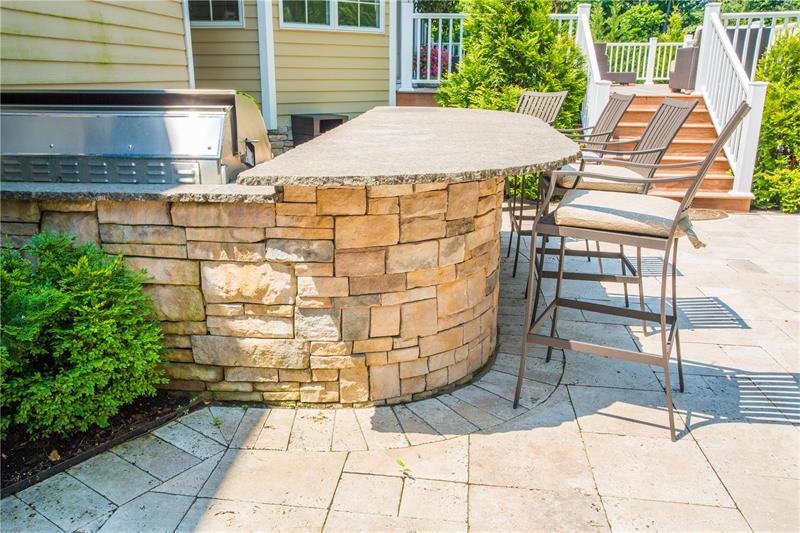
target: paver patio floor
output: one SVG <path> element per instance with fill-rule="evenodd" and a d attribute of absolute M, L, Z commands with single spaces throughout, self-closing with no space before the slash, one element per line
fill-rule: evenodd
<path fill-rule="evenodd" d="M 681 242 L 678 271 L 686 392 L 673 394 L 680 438 L 670 442 L 661 372 L 645 366 L 566 352 L 545 363 L 542 349 L 532 349 L 521 409 L 511 409 L 521 334 L 525 272 L 512 279 L 508 259 L 502 265 L 498 353 L 491 370 L 474 383 L 445 395 L 402 406 L 339 410 L 242 408 L 211 405 L 1 501 L 3 531 L 347 531 L 717 530 L 800 531 L 800 382 L 800 217 L 755 213 L 695 224 L 708 247 L 697 251 Z M 659 336 L 633 322 L 573 310 L 562 315 L 559 332 L 654 350 Z M 590 300 L 622 302 L 621 285 L 565 282 L 566 294 Z M 646 294 L 656 295 L 657 257 L 645 257 Z M 595 270 L 598 264 L 573 258 L 566 266 L 574 270 Z M 552 294 L 552 281 L 545 283 L 545 294 Z"/>

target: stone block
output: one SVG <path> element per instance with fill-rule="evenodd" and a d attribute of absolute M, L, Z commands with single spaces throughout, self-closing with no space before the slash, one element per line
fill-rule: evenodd
<path fill-rule="evenodd" d="M 310 351 L 311 355 L 349 355 L 352 351 L 352 343 L 348 342 L 310 342 Z"/>
<path fill-rule="evenodd" d="M 370 308 L 366 307 L 354 307 L 352 308 L 346 308 L 342 309 L 342 339 L 346 341 L 368 339 L 370 332 Z"/>
<path fill-rule="evenodd" d="M 41 218 L 41 231 L 49 230 L 54 232 L 75 235 L 78 243 L 88 242 L 99 244 L 99 227 L 97 219 L 94 213 L 81 213 L 43 212 Z"/>
<path fill-rule="evenodd" d="M 367 366 L 379 366 L 388 364 L 388 352 L 372 352 L 366 354 L 366 362 Z"/>
<path fill-rule="evenodd" d="M 488 226 L 469 233 L 465 235 L 465 246 L 467 250 L 471 250 L 483 244 L 491 241 L 497 237 L 497 234 L 493 226 Z"/>
<path fill-rule="evenodd" d="M 449 351 L 432 355 L 428 357 L 428 368 L 430 372 L 433 372 L 451 365 L 455 364 L 454 349 Z"/>
<path fill-rule="evenodd" d="M 306 383 L 311 382 L 312 376 L 311 369 L 278 369 L 279 381 L 284 382 L 291 382 Z"/>
<path fill-rule="evenodd" d="M 439 317 L 449 316 L 460 312 L 469 309 L 470 305 L 468 293 L 468 280 L 465 279 L 439 285 L 437 289 L 437 311 Z"/>
<path fill-rule="evenodd" d="M 399 220 L 397 215 L 365 215 L 363 216 L 344 216 L 336 218 L 335 241 L 337 250 L 355 248 L 363 248 L 396 244 L 399 240 Z"/>
<path fill-rule="evenodd" d="M 388 363 L 397 363 L 415 360 L 419 358 L 419 346 L 413 346 L 405 348 L 397 349 L 388 352 L 387 357 Z"/>
<path fill-rule="evenodd" d="M 223 369 L 219 367 L 187 363 L 174 363 L 165 366 L 165 376 L 170 379 L 189 380 L 195 380 L 207 382 L 217 382 L 223 380 Z"/>
<path fill-rule="evenodd" d="M 479 195 L 479 183 L 475 181 L 472 182 L 456 183 L 448 185 L 448 205 L 445 219 L 450 220 L 474 217 L 477 211 Z"/>
<path fill-rule="evenodd" d="M 265 237 L 265 232 L 264 228 L 252 227 L 225 227 L 221 228 L 209 227 L 189 227 L 185 229 L 186 240 L 195 241 L 224 242 L 235 242 L 250 243 L 263 241 Z"/>
<path fill-rule="evenodd" d="M 333 229 L 319 228 L 276 227 L 265 229 L 265 235 L 267 239 L 288 239 L 311 240 L 331 240 L 335 237 Z"/>
<path fill-rule="evenodd" d="M 382 366 L 370 367 L 369 371 L 370 395 L 370 400 L 381 400 L 395 397 L 400 395 L 400 388 L 399 365 L 394 364 Z"/>
<path fill-rule="evenodd" d="M 461 326 L 445 330 L 434 335 L 419 338 L 420 354 L 423 358 L 435 354 L 458 348 L 463 344 L 463 330 Z"/>
<path fill-rule="evenodd" d="M 275 225 L 275 209 L 273 204 L 259 203 L 174 203 L 171 208 L 172 221 L 175 226 L 224 227 L 240 227 L 244 228 L 261 227 L 270 227 Z"/>
<path fill-rule="evenodd" d="M 339 370 L 339 401 L 343 403 L 349 403 L 364 402 L 369 400 L 369 379 L 367 367 L 356 367 Z"/>
<path fill-rule="evenodd" d="M 231 303 L 284 304 L 294 303 L 295 285 L 291 272 L 291 267 L 287 265 L 264 263 L 259 264 L 249 263 L 231 263 L 203 262 L 201 266 L 201 276 L 203 293 L 209 303 Z"/>
<path fill-rule="evenodd" d="M 248 367 L 227 367 L 225 370 L 225 380 L 231 382 L 278 382 L 278 369 L 270 368 Z"/>
<path fill-rule="evenodd" d="M 200 281 L 198 262 L 179 259 L 174 259 L 135 257 L 127 257 L 124 262 L 128 268 L 135 271 L 145 270 L 148 279 L 145 283 L 173 285 L 199 285 Z"/>
<path fill-rule="evenodd" d="M 353 352 L 356 353 L 381 352 L 386 352 L 392 349 L 392 338 L 373 338 L 371 339 L 354 341 L 353 346 Z"/>
<path fill-rule="evenodd" d="M 99 229 L 101 241 L 105 243 L 136 244 L 147 244 L 180 245 L 186 243 L 186 234 L 184 228 L 169 226 L 139 225 L 107 224 L 100 224 Z"/>
<path fill-rule="evenodd" d="M 496 216 L 492 211 L 483 215 L 474 218 L 474 228 L 479 229 L 490 226 L 494 228 L 496 220 Z"/>
<path fill-rule="evenodd" d="M 410 272 L 407 273 L 407 287 L 410 289 L 418 287 L 437 285 L 450 282 L 456 280 L 456 270 L 454 265 L 448 265 L 446 266 Z"/>
<path fill-rule="evenodd" d="M 197 321 L 205 319 L 205 314 L 203 297 L 199 287 L 179 285 L 146 285 L 143 290 L 153 298 L 155 314 L 160 320 L 177 321 Z"/>
<path fill-rule="evenodd" d="M 387 273 L 394 273 L 414 271 L 425 269 L 433 268 L 438 266 L 438 241 L 426 241 L 417 243 L 398 244 L 387 248 L 387 254 L 386 267 Z"/>
<path fill-rule="evenodd" d="M 442 266 L 450 265 L 463 262 L 465 255 L 465 237 L 460 235 L 439 240 L 439 265 Z"/>
<path fill-rule="evenodd" d="M 493 178 L 484 180 L 478 182 L 479 186 L 479 196 L 484 197 L 482 196 L 492 195 L 496 193 L 497 189 L 497 180 Z"/>
<path fill-rule="evenodd" d="M 451 237 L 459 235 L 463 235 L 472 231 L 474 231 L 474 218 L 466 218 L 447 221 L 447 227 L 446 236 Z"/>
<path fill-rule="evenodd" d="M 38 202 L 40 211 L 73 212 L 91 212 L 96 210 L 96 202 L 92 200 L 82 201 L 60 200 L 43 200 Z"/>
<path fill-rule="evenodd" d="M 206 314 L 209 316 L 236 316 L 244 314 L 244 308 L 243 304 L 206 304 Z"/>
<path fill-rule="evenodd" d="M 36 201 L 18 200 L 2 200 L 2 209 L 0 209 L 0 219 L 4 222 L 34 222 L 38 223 L 40 219 L 40 212 L 39 207 Z"/>
<path fill-rule="evenodd" d="M 326 309 L 306 309 L 298 308 L 295 313 L 295 337 L 299 339 L 325 341 L 335 341 L 340 340 L 340 336 L 339 311 Z"/>
<path fill-rule="evenodd" d="M 335 355 L 331 356 L 310 356 L 310 365 L 312 369 L 344 369 L 358 367 L 363 367 L 367 364 L 364 356 L 352 355 Z"/>
<path fill-rule="evenodd" d="M 0 231 L 3 235 L 26 236 L 30 236 L 39 233 L 39 223 L 21 222 L 4 222 Z"/>
<path fill-rule="evenodd" d="M 300 385 L 299 382 L 279 382 L 275 383 L 269 382 L 254 382 L 254 389 L 256 390 L 270 392 L 299 392 Z"/>
<path fill-rule="evenodd" d="M 400 242 L 412 242 L 430 240 L 445 237 L 446 231 L 446 222 L 440 217 L 419 217 L 401 220 L 400 233 Z"/>
<path fill-rule="evenodd" d="M 283 202 L 316 202 L 316 188 L 312 187 L 296 186 L 283 186 Z"/>
<path fill-rule="evenodd" d="M 164 345 L 171 348 L 191 348 L 191 337 L 186 335 L 164 334 L 163 339 Z"/>
<path fill-rule="evenodd" d="M 447 368 L 441 368 L 441 369 L 431 372 L 426 375 L 426 390 L 436 390 L 445 386 L 448 384 L 448 373 Z"/>
<path fill-rule="evenodd" d="M 434 298 L 436 295 L 436 287 L 420 287 L 403 291 L 381 294 L 381 305 L 390 305 L 401 304 L 425 299 Z"/>
<path fill-rule="evenodd" d="M 206 335 L 191 337 L 193 351 L 196 362 L 201 363 L 216 364 L 222 366 L 264 367 L 271 368 L 307 368 L 309 363 L 309 357 L 306 345 L 303 341 L 290 339 L 268 339 L 242 338 Z"/>
<path fill-rule="evenodd" d="M 252 383 L 240 382 L 220 382 L 218 383 L 209 383 L 206 388 L 210 391 L 237 392 L 253 392 L 253 387 Z"/>
<path fill-rule="evenodd" d="M 421 192 L 432 191 L 445 190 L 449 184 L 446 182 L 431 182 L 429 183 L 420 183 L 414 184 L 414 192 Z"/>
<path fill-rule="evenodd" d="M 395 214 L 399 214 L 399 199 L 396 197 L 390 197 L 388 198 L 370 198 L 368 202 L 368 214 L 372 215 Z"/>
<path fill-rule="evenodd" d="M 309 216 L 287 215 L 277 215 L 276 222 L 277 227 L 311 228 L 322 229 L 332 229 L 334 226 L 334 218 L 331 216 Z"/>
<path fill-rule="evenodd" d="M 298 296 L 295 301 L 296 308 L 317 309 L 329 309 L 333 307 L 332 298 L 330 297 L 310 297 Z"/>
<path fill-rule="evenodd" d="M 332 262 L 334 258 L 334 246 L 332 241 L 326 240 L 321 240 L 269 239 L 266 245 L 266 257 L 268 261 L 283 262 Z"/>
<path fill-rule="evenodd" d="M 350 294 L 354 295 L 375 294 L 390 292 L 403 291 L 406 287 L 406 275 L 403 273 L 395 273 L 393 274 L 363 276 L 350 278 Z"/>
<path fill-rule="evenodd" d="M 455 363 L 454 365 L 447 367 L 448 375 L 448 383 L 454 383 L 466 377 L 469 372 L 468 361 L 465 359 Z"/>
<path fill-rule="evenodd" d="M 205 321 L 180 321 L 178 322 L 161 322 L 162 329 L 165 334 L 188 335 L 198 335 L 205 334 L 207 330 Z"/>
<path fill-rule="evenodd" d="M 316 382 L 338 381 L 339 377 L 339 370 L 335 369 L 312 369 L 312 380 Z"/>
<path fill-rule="evenodd" d="M 481 215 L 493 211 L 496 207 L 496 199 L 491 196 L 487 196 L 479 199 L 477 211 L 476 215 Z"/>
<path fill-rule="evenodd" d="M 299 391 L 295 392 L 263 392 L 262 397 L 265 402 L 275 402 L 296 401 L 300 401 L 300 392 Z"/>
<path fill-rule="evenodd" d="M 293 320 L 288 318 L 250 316 L 222 317 L 218 316 L 208 316 L 207 321 L 209 334 L 239 337 L 270 338 L 293 338 Z"/>
<path fill-rule="evenodd" d="M 315 215 L 316 211 L 316 204 L 312 202 L 313 203 L 280 203 L 276 204 L 276 216 L 304 216 Z"/>
<path fill-rule="evenodd" d="M 224 391 L 220 391 L 218 392 L 212 392 L 212 395 L 215 400 L 237 402 L 258 402 L 262 400 L 264 393 L 256 392 L 246 392 Z"/>
<path fill-rule="evenodd" d="M 354 188 L 346 187 L 337 187 L 333 188 L 317 188 L 317 215 L 362 215 L 366 213 L 366 189 L 363 187 Z"/>
<path fill-rule="evenodd" d="M 438 215 L 446 212 L 447 208 L 447 192 L 442 190 L 418 193 L 400 197 L 400 214 L 402 218 L 407 218 Z"/>
<path fill-rule="evenodd" d="M 449 329 L 453 327 L 467 323 L 473 319 L 474 313 L 472 307 L 456 314 L 438 317 L 438 327 L 442 330 Z M 463 341 L 467 343 L 467 340 Z"/>
<path fill-rule="evenodd" d="M 412 378 L 401 379 L 401 394 L 404 395 L 412 394 L 425 391 L 426 382 L 425 376 L 410 377 Z"/>
<path fill-rule="evenodd" d="M 393 306 L 384 306 L 371 308 L 371 314 L 370 337 L 382 337 L 398 335 L 400 330 L 400 305 Z"/>
<path fill-rule="evenodd" d="M 431 335 L 438 332 L 437 315 L 437 299 L 427 299 L 403 304 L 401 308 L 401 328 L 400 335 L 405 338 Z"/>
<path fill-rule="evenodd" d="M 348 277 L 313 277 L 301 276 L 297 278 L 297 295 L 303 297 L 326 297 L 349 296 Z"/>
<path fill-rule="evenodd" d="M 317 383 L 305 383 L 300 385 L 300 401 L 308 403 L 330 403 L 339 401 L 339 387 L 338 383 L 332 382 L 321 382 Z"/>
<path fill-rule="evenodd" d="M 171 362 L 192 363 L 193 361 L 192 351 L 189 349 L 174 349 L 169 352 L 163 356 L 164 360 Z"/>
<path fill-rule="evenodd" d="M 265 256 L 265 245 L 262 243 L 241 243 L 225 242 L 221 243 L 215 242 L 191 241 L 187 243 L 187 251 L 189 259 L 197 259 L 215 261 L 228 261 L 259 262 L 264 260 Z"/>
<path fill-rule="evenodd" d="M 370 294 L 368 295 L 363 295 L 343 297 L 338 297 L 333 300 L 334 308 L 341 309 L 350 307 L 369 306 L 379 305 L 381 300 L 380 294 Z"/>
<path fill-rule="evenodd" d="M 400 363 L 400 377 L 405 379 L 410 377 L 423 376 L 428 373 L 428 365 L 426 359 L 418 359 Z"/>
<path fill-rule="evenodd" d="M 244 315 L 263 316 L 267 316 L 289 318 L 293 318 L 293 306 L 289 305 L 273 305 L 251 304 L 244 304 Z"/>
<path fill-rule="evenodd" d="M 337 252 L 335 255 L 335 270 L 337 276 L 364 276 L 379 275 L 385 272 L 385 249 L 378 249 L 376 250 L 363 250 L 344 252 Z"/>
<path fill-rule="evenodd" d="M 97 201 L 97 220 L 102 224 L 108 223 L 128 225 L 172 225 L 168 203 L 164 202 L 130 201 Z"/>
<path fill-rule="evenodd" d="M 393 348 L 396 349 L 404 348 L 414 346 L 418 346 L 418 337 L 408 337 L 404 338 L 393 338 Z"/>
<path fill-rule="evenodd" d="M 395 185 L 378 185 L 367 187 L 367 193 L 369 198 L 377 198 L 394 197 L 413 194 L 413 184 L 397 184 Z"/>
<path fill-rule="evenodd" d="M 146 244 L 123 244 L 105 243 L 100 245 L 107 254 L 118 255 L 144 257 L 154 257 L 180 259 L 187 259 L 187 251 L 185 245 L 168 245 Z"/>
<path fill-rule="evenodd" d="M 330 277 L 334 276 L 334 265 L 331 263 L 298 263 L 294 264 L 295 276 L 309 276 Z"/>

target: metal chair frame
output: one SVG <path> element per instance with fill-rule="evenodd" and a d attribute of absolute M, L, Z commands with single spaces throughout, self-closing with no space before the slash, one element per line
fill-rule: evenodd
<path fill-rule="evenodd" d="M 603 177 L 610 180 L 648 185 L 672 182 L 690 182 L 687 190 L 679 205 L 667 236 L 661 237 L 559 225 L 554 216 L 542 208 L 537 212 L 532 230 L 532 241 L 534 248 L 537 234 L 542 236 L 540 250 L 531 254 L 528 284 L 532 287 L 537 282 L 536 290 L 528 291 L 526 302 L 526 322 L 528 327 L 523 336 L 521 355 L 514 405 L 518 406 L 524 375 L 529 342 L 547 346 L 547 360 L 550 360 L 553 347 L 662 367 L 665 377 L 665 392 L 671 438 L 676 441 L 669 363 L 675 347 L 678 370 L 679 390 L 683 393 L 684 385 L 679 334 L 676 277 L 677 264 L 678 226 L 691 204 L 705 175 L 729 138 L 751 108 L 744 101 L 731 117 L 707 155 L 703 160 L 669 166 L 699 166 L 697 172 L 662 178 Z M 656 250 L 664 253 L 661 281 L 659 313 L 569 299 L 561 297 L 562 281 L 567 278 L 564 271 L 566 238 L 576 238 Z M 660 324 L 661 354 L 639 352 L 557 337 L 556 332 L 560 307 L 570 308 L 653 322 Z M 546 249 L 547 237 L 560 238 L 559 261 L 554 298 L 541 314 L 537 315 Z M 560 175 L 573 175 L 578 178 L 572 188 L 576 189 L 582 177 L 596 177 L 593 173 L 579 170 L 554 172 L 541 205 L 547 206 L 555 194 L 557 180 Z M 666 312 L 667 276 L 671 258 L 672 265 L 671 296 L 672 313 Z M 552 318 L 549 336 L 535 333 L 548 318 Z M 601 274 L 583 274 L 581 279 L 603 281 L 608 277 Z M 660 170 L 664 165 L 647 163 L 636 163 L 644 169 Z M 540 260 L 536 260 L 537 253 L 541 255 Z"/>
<path fill-rule="evenodd" d="M 540 119 L 549 125 L 553 124 L 557 118 L 563 104 L 568 93 L 567 91 L 555 92 L 543 92 L 523 91 L 518 101 L 514 112 L 530 115 Z"/>

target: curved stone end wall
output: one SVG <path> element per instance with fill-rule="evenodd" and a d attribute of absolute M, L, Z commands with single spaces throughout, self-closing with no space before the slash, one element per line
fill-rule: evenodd
<path fill-rule="evenodd" d="M 112 253 L 124 254 L 130 267 L 146 269 L 153 278 L 146 289 L 152 294 L 171 351 L 166 368 L 172 389 L 206 391 L 220 400 L 355 404 L 395 403 L 423 397 L 467 381 L 489 360 L 495 348 L 498 293 L 499 238 L 503 179 L 493 179 L 463 183 L 321 188 L 285 186 L 280 202 L 246 203 L 3 201 L 4 245 L 13 245 L 44 228 L 77 233 L 81 239 L 95 241 Z"/>

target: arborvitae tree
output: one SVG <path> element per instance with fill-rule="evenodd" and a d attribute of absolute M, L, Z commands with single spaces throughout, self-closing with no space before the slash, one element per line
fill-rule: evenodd
<path fill-rule="evenodd" d="M 559 127 L 570 127 L 579 121 L 581 104 L 584 97 L 586 85 L 585 62 L 580 50 L 565 33 L 559 34 L 556 24 L 548 18 L 552 5 L 550 0 L 462 0 L 461 10 L 469 14 L 464 27 L 464 53 L 455 72 L 449 75 L 440 85 L 437 97 L 439 104 L 445 106 L 508 110 L 513 110 L 522 90 L 547 91 L 569 91 L 557 123 Z"/>

